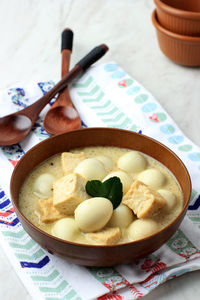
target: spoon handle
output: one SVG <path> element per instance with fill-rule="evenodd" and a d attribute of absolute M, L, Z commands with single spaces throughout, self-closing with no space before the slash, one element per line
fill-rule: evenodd
<path fill-rule="evenodd" d="M 69 71 L 70 59 L 71 54 L 73 45 L 73 33 L 71 29 L 67 28 L 62 32 L 61 41 L 61 46 L 62 60 L 61 77 L 65 77 L 63 76 Z"/>
<path fill-rule="evenodd" d="M 95 62 L 99 59 L 108 51 L 108 47 L 106 45 L 102 44 L 102 45 L 96 47 L 92 50 L 82 59 L 77 63 L 73 69 L 66 74 L 64 76 L 58 83 L 41 98 L 37 101 L 28 107 L 27 107 L 25 112 L 24 115 L 28 116 L 32 121 L 33 123 L 37 118 L 37 117 L 40 112 L 50 101 L 56 94 L 60 92 L 71 82 L 79 75 L 85 71 Z M 23 110 L 16 113 L 19 114 L 23 115 Z"/>
<path fill-rule="evenodd" d="M 62 33 L 61 38 L 61 53 L 63 49 L 68 49 L 72 51 L 73 43 L 73 32 L 70 28 L 66 28 Z"/>
<path fill-rule="evenodd" d="M 69 70 L 70 60 L 72 50 L 73 42 L 73 32 L 69 29 L 67 28 L 62 32 L 61 41 L 62 64 L 61 73 L 61 77 L 64 77 Z M 68 88 L 68 86 L 66 86 L 58 95 L 56 100 L 51 107 L 50 110 L 54 109 L 56 107 L 64 105 L 62 106 L 65 106 L 68 102 L 68 105 L 73 106 L 69 93 Z M 46 117 L 45 117 L 43 126 L 46 127 L 45 124 L 46 124 Z M 48 131 L 48 129 L 46 128 L 45 129 Z"/>
<path fill-rule="evenodd" d="M 101 44 L 101 45 L 96 47 L 84 57 L 75 65 L 79 65 L 82 69 L 84 71 L 85 71 L 94 63 L 104 55 L 109 49 L 105 44 Z"/>

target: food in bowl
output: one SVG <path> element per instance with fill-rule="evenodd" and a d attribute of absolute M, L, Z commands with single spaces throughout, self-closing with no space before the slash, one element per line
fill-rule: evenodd
<path fill-rule="evenodd" d="M 146 256 L 159 248 L 173 235 L 180 225 L 186 213 L 191 194 L 191 182 L 189 174 L 186 168 L 180 159 L 169 149 L 157 141 L 145 135 L 126 130 L 110 128 L 86 128 L 74 131 L 52 137 L 43 141 L 32 148 L 22 157 L 14 169 L 11 180 L 11 195 L 13 204 L 18 217 L 23 227 L 32 238 L 43 247 L 52 253 L 61 255 L 73 263 L 86 266 L 112 266 L 124 263 L 129 263 Z M 20 208 L 19 199 L 20 193 L 25 182 L 29 176 L 38 166 L 54 156 L 64 152 L 70 154 L 72 149 L 76 149 L 97 146 L 105 146 L 129 149 L 129 151 L 136 151 L 142 154 L 147 155 L 163 164 L 175 177 L 180 186 L 183 197 L 183 206 L 180 213 L 166 226 L 156 233 L 144 238 L 125 243 L 118 243 L 106 245 L 98 244 L 88 244 L 73 242 L 55 236 L 34 225 L 23 213 Z M 112 153 L 103 154 L 109 157 L 113 160 Z M 50 208 L 53 209 L 51 205 L 53 199 L 49 198 Z M 30 209 L 32 214 L 34 214 L 33 205 Z M 61 213 L 56 210 L 55 215 Z M 114 222 L 110 227 L 115 227 Z M 104 231 L 101 236 L 106 236 Z M 43 201 L 48 199 L 41 198 Z M 114 166 L 110 171 L 114 170 Z M 167 189 L 163 187 L 159 189 Z"/>
<path fill-rule="evenodd" d="M 139 240 L 150 236 L 170 224 L 180 213 L 183 207 L 183 195 L 180 187 L 174 175 L 163 165 L 152 157 L 138 151 L 108 146 L 97 146 L 76 149 L 57 154 L 49 158 L 34 169 L 24 182 L 21 188 L 19 196 L 19 208 L 29 221 L 42 230 L 58 238 L 71 242 L 90 245 L 115 245 Z"/>

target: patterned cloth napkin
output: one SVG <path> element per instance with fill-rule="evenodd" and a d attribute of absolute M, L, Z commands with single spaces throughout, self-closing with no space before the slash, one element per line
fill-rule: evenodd
<path fill-rule="evenodd" d="M 112 127 L 133 130 L 157 139 L 173 150 L 184 162 L 190 173 L 193 187 L 191 200 L 187 215 L 176 233 L 166 244 L 149 256 L 134 263 L 114 267 L 100 268 L 84 267 L 75 265 L 62 258 L 49 253 L 32 240 L 22 227 L 14 211 L 10 200 L 9 187 L 10 176 L 14 167 L 23 154 L 35 144 L 48 137 L 42 126 L 42 121 L 48 106 L 43 110 L 30 135 L 22 142 L 13 146 L 0 148 L 0 231 L 1 237 L 0 242 L 17 273 L 33 298 L 38 300 L 43 299 L 49 300 L 66 299 L 133 299 L 140 298 L 165 281 L 190 271 L 200 269 L 200 188 L 199 184 L 200 174 L 200 149 L 195 145 L 184 135 L 166 112 L 147 90 L 131 77 L 114 62 L 109 62 L 92 68 L 71 86 L 70 92 L 72 99 L 80 114 L 83 127 Z M 0 96 L 1 116 L 23 108 L 42 96 L 54 85 L 53 81 L 30 84 L 26 86 L 20 86 L 6 90 Z"/>

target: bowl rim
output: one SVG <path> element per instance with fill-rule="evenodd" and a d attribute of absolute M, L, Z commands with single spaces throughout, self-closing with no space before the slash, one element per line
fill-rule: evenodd
<path fill-rule="evenodd" d="M 42 141 L 32 147 L 24 154 L 15 167 L 12 174 L 10 181 L 10 193 L 12 201 L 14 208 L 23 220 L 31 227 L 42 235 L 44 235 L 48 238 L 52 238 L 59 242 L 64 242 L 65 244 L 69 244 L 73 246 L 76 246 L 88 248 L 92 247 L 93 248 L 105 248 L 126 247 L 133 244 L 138 244 L 151 238 L 157 235 L 166 230 L 181 217 L 181 215 L 185 216 L 190 200 L 192 187 L 190 175 L 183 161 L 179 158 L 177 154 L 165 145 L 157 140 L 153 138 L 143 134 L 128 130 L 115 128 L 97 127 L 92 127 L 88 128 L 81 128 L 76 130 L 70 131 L 75 134 L 79 131 L 106 130 L 125 132 L 128 132 L 134 135 L 142 136 L 146 139 L 158 144 L 159 146 L 164 148 L 172 154 L 176 158 L 183 168 L 188 178 L 189 186 L 189 195 L 190 195 L 179 213 L 169 224 L 155 233 L 144 238 L 139 240 L 123 243 L 111 245 L 98 245 L 86 244 L 68 241 L 54 236 L 46 232 L 39 228 L 35 225 L 23 214 L 19 208 L 19 205 L 15 203 L 14 199 L 13 190 L 13 184 L 14 178 L 21 161 L 23 161 L 27 155 L 40 145 L 63 135 L 69 134 L 71 132 L 68 132 L 53 136 Z M 58 154 L 62 152 L 58 152 Z"/>
<path fill-rule="evenodd" d="M 152 13 L 152 22 L 154 26 L 158 31 L 167 36 L 173 39 L 179 40 L 183 42 L 187 42 L 193 44 L 197 43 L 196 44 L 200 43 L 200 37 L 192 36 L 190 36 L 178 34 L 168 30 L 165 28 L 158 22 L 156 9 L 154 9 Z"/>
<path fill-rule="evenodd" d="M 174 16 L 175 17 L 185 18 L 189 19 L 200 20 L 200 12 L 188 11 L 183 9 L 179 9 L 169 5 L 165 3 L 161 0 L 154 0 L 154 2 L 156 6 L 164 11 L 169 14 Z"/>

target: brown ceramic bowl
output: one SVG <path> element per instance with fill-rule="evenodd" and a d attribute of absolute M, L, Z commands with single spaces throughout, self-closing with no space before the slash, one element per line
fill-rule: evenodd
<path fill-rule="evenodd" d="M 159 248 L 174 234 L 181 222 L 186 212 L 189 202 L 191 191 L 191 184 L 188 172 L 181 160 L 169 149 L 155 140 L 140 134 L 124 130 L 108 128 L 91 128 L 87 129 L 82 129 L 70 132 L 60 135 L 52 137 L 38 144 L 28 151 L 17 164 L 13 172 L 11 180 L 11 192 L 12 200 L 15 210 L 22 225 L 31 237 L 43 247 L 54 253 L 65 256 L 70 262 L 87 266 L 111 266 L 123 263 L 127 263 L 143 257 Z M 30 172 L 39 164 L 48 158 L 55 154 L 75 148 L 91 146 L 114 146 L 137 150 L 147 154 L 156 159 L 166 166 L 176 177 L 181 187 L 184 197 L 184 205 L 181 212 L 172 223 L 157 233 L 138 241 L 118 245 L 106 246 L 85 245 L 66 241 L 52 236 L 39 229 L 35 226 L 20 212 L 18 203 L 19 193 L 23 183 Z"/>
<path fill-rule="evenodd" d="M 166 29 L 175 33 L 192 36 L 200 36 L 200 1 L 196 0 L 153 0 L 157 8 L 157 14 L 159 23 Z"/>
<path fill-rule="evenodd" d="M 154 10 L 152 14 L 152 21 L 154 26 L 156 30 L 158 40 L 160 48 L 165 55 L 173 61 L 179 64 L 187 66 L 200 66 L 200 37 L 196 37 L 180 35 L 172 32 L 168 30 L 161 26 L 159 22 L 158 22 L 156 10 Z"/>

